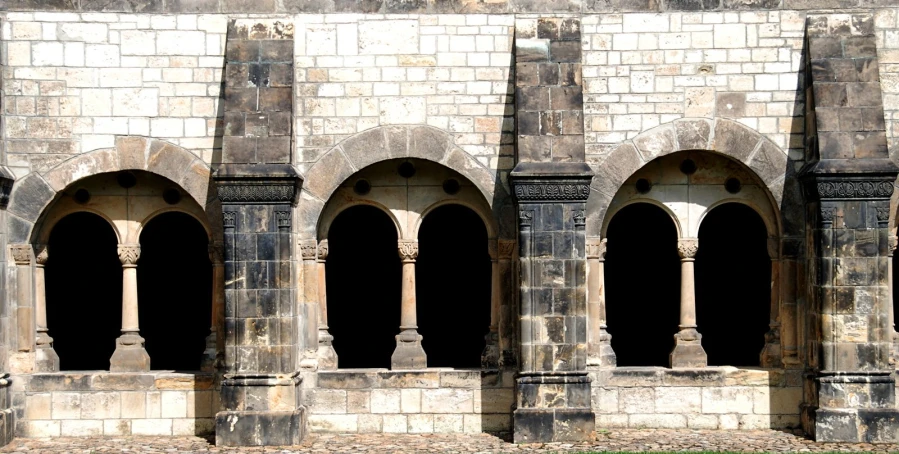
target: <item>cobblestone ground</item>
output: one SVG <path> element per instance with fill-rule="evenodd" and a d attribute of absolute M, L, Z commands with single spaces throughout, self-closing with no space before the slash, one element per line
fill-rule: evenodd
<path fill-rule="evenodd" d="M 214 452 L 227 453 L 250 452 L 285 453 L 412 453 L 419 452 L 460 453 L 544 452 L 657 451 L 730 451 L 753 452 L 898 452 L 898 444 L 876 444 L 816 443 L 799 435 L 778 431 L 705 431 L 683 430 L 648 430 L 617 430 L 601 433 L 595 443 L 571 444 L 558 443 L 517 445 L 498 437 L 485 434 L 465 435 L 309 435 L 303 445 L 283 448 L 217 448 L 206 439 L 198 437 L 153 437 L 18 439 L 1 449 L 0 453 L 170 452 Z"/>

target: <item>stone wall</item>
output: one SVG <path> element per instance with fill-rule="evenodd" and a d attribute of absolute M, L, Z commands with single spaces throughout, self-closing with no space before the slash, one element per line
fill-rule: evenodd
<path fill-rule="evenodd" d="M 17 418 L 16 435 L 24 437 L 157 435 L 185 436 L 190 435 L 207 435 L 213 432 L 215 415 L 219 408 L 219 391 L 211 375 L 176 374 L 162 372 L 141 374 L 73 373 L 18 375 L 13 377 L 13 402 Z"/>
<path fill-rule="evenodd" d="M 334 371 L 317 373 L 317 386 L 306 390 L 309 432 L 330 433 L 509 433 L 512 429 L 511 410 L 515 400 L 512 373 L 439 370 L 423 372 L 372 371 Z"/>
<path fill-rule="evenodd" d="M 755 430 L 772 428 L 781 429 L 799 427 L 799 405 L 802 400 L 801 375 L 797 370 L 738 369 L 731 367 L 711 367 L 705 370 L 682 370 L 658 368 L 622 368 L 592 372 L 593 384 L 593 408 L 596 413 L 596 428 L 670 428 Z"/>

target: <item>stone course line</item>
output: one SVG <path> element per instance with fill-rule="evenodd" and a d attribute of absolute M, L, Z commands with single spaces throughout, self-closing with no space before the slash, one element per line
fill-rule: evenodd
<path fill-rule="evenodd" d="M 258 447 L 218 448 L 202 437 L 99 437 L 35 439 L 17 438 L 9 445 L 0 449 L 0 453 L 101 453 L 124 452 L 209 452 L 232 453 L 245 452 L 296 453 L 487 453 L 534 452 L 556 453 L 615 452 L 876 452 L 884 453 L 899 451 L 899 444 L 817 443 L 798 434 L 775 430 L 739 431 L 626 429 L 622 430 L 600 431 L 597 441 L 590 443 L 541 443 L 517 445 L 497 436 L 481 434 L 387 435 L 382 434 L 350 435 L 328 434 L 309 434 L 301 445 L 290 447 Z"/>

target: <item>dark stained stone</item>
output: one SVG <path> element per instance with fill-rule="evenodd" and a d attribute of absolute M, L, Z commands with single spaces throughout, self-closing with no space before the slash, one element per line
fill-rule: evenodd
<path fill-rule="evenodd" d="M 81 10 L 86 11 L 119 12 L 147 13 L 156 12 L 162 12 L 163 4 L 163 0 L 81 0 Z"/>
<path fill-rule="evenodd" d="M 166 11 L 174 13 L 204 13 L 219 12 L 219 0 L 169 0 L 166 5 Z"/>
<path fill-rule="evenodd" d="M 716 10 L 719 8 L 721 0 L 665 0 L 665 9 L 668 11 L 711 11 Z M 740 9 L 749 9 L 752 7 L 744 7 Z"/>
<path fill-rule="evenodd" d="M 280 0 L 279 2 L 278 11 L 284 13 L 327 13 L 335 10 L 336 3 L 341 3 L 328 0 Z M 363 5 L 353 2 L 356 7 L 362 6 Z M 363 11 L 355 10 L 352 12 L 369 12 L 367 11 Z"/>
<path fill-rule="evenodd" d="M 234 137 L 227 136 L 223 138 L 222 153 L 222 163 L 256 163 L 256 138 Z"/>
<path fill-rule="evenodd" d="M 581 45 L 580 41 L 550 41 L 550 57 L 553 62 L 581 62 Z"/>
<path fill-rule="evenodd" d="M 583 162 L 585 150 L 584 145 L 584 135 L 572 135 L 570 136 L 560 136 L 552 138 L 552 158 L 553 162 Z"/>
<path fill-rule="evenodd" d="M 223 13 L 272 13 L 276 12 L 276 5 L 275 0 L 221 0 L 222 4 L 221 9 Z"/>
<path fill-rule="evenodd" d="M 755 148 L 759 140 L 759 135 L 745 126 L 735 122 L 723 120 L 718 120 L 715 126 L 714 140 L 711 146 L 712 150 L 726 151 L 728 155 L 744 162 Z"/>
<path fill-rule="evenodd" d="M 225 51 L 226 61 L 231 62 L 254 62 L 259 60 L 259 41 L 243 39 L 234 39 L 230 33 L 229 33 Z"/>
<path fill-rule="evenodd" d="M 539 65 L 536 63 L 517 63 L 515 68 L 516 86 L 534 86 L 539 85 L 539 68 L 544 65 Z"/>
<path fill-rule="evenodd" d="M 552 87 L 550 90 L 550 108 L 553 110 L 583 110 L 583 96 L 582 87 L 578 86 L 565 86 L 563 87 Z"/>
<path fill-rule="evenodd" d="M 52 200 L 56 193 L 38 174 L 32 173 L 22 179 L 15 182 L 7 211 L 27 221 L 35 222 L 38 218 L 46 205 Z"/>
<path fill-rule="evenodd" d="M 552 139 L 548 136 L 519 136 L 518 143 L 519 159 L 523 162 L 547 162 L 551 160 L 552 156 Z"/>

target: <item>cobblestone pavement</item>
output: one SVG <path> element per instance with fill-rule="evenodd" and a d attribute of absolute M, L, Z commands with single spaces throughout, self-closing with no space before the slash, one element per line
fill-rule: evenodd
<path fill-rule="evenodd" d="M 206 439 L 198 437 L 155 437 L 18 439 L 1 449 L 0 453 L 172 452 L 217 452 L 226 453 L 249 452 L 286 453 L 409 453 L 420 452 L 463 453 L 542 452 L 645 451 L 732 451 L 757 452 L 899 452 L 898 444 L 878 444 L 816 443 L 799 435 L 778 431 L 709 431 L 687 430 L 647 430 L 616 430 L 600 433 L 596 442 L 575 444 L 559 443 L 516 445 L 498 437 L 485 434 L 469 435 L 309 435 L 302 445 L 284 448 L 217 448 Z"/>

